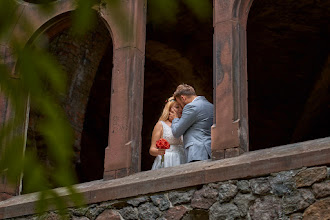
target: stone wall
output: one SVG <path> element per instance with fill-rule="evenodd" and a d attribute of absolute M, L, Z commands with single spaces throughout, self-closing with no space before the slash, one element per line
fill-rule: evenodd
<path fill-rule="evenodd" d="M 311 219 L 315 220 L 320 219 L 330 219 L 330 213 L 328 209 L 330 205 L 330 167 L 323 166 L 278 172 L 264 176 L 247 179 L 232 180 L 207 184 L 198 186 L 136 197 L 112 201 L 108 201 L 97 204 L 92 204 L 87 207 L 78 209 L 69 209 L 68 219 L 79 220 L 127 219 L 182 219 L 186 220 L 191 219 L 255 219 L 260 220 L 265 219 Z M 45 219 L 60 219 L 56 212 L 51 212 L 44 215 Z M 23 219 L 36 219 L 36 216 L 26 216 Z"/>

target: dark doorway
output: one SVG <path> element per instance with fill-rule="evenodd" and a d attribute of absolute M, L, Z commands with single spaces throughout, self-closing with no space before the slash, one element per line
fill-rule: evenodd
<path fill-rule="evenodd" d="M 254 0 L 249 15 L 247 27 L 248 93 L 250 150 L 255 150 L 330 136 L 330 105 L 329 84 L 330 86 L 329 37 L 330 1 L 300 0 L 279 0 L 275 2 L 268 0 Z"/>
<path fill-rule="evenodd" d="M 186 83 L 191 85 L 195 88 L 198 95 L 205 96 L 211 103 L 213 99 L 212 73 L 213 65 L 213 21 L 212 12 L 210 9 L 208 19 L 203 21 L 199 20 L 180 0 L 176 22 L 169 24 L 157 24 L 147 21 L 146 42 L 145 76 L 144 91 L 143 116 L 142 141 L 142 159 L 141 170 L 150 170 L 155 157 L 149 155 L 149 150 L 151 139 L 153 129 L 159 118 L 167 98 L 171 97 L 177 86 L 182 83 Z"/>
<path fill-rule="evenodd" d="M 95 76 L 88 100 L 80 145 L 81 147 L 80 157 L 81 163 L 81 169 L 79 173 L 79 181 L 84 182 L 101 179 L 103 179 L 104 167 L 105 149 L 108 145 L 109 126 L 110 104 L 110 99 L 112 72 L 113 62 L 112 64 L 113 56 L 113 48 L 112 43 L 109 43 L 105 54 L 102 59 L 97 72 Z"/>
<path fill-rule="evenodd" d="M 67 73 L 67 92 L 65 96 L 61 98 L 60 103 L 64 110 L 67 116 L 74 133 L 74 142 L 72 147 L 74 154 L 72 165 L 76 171 L 78 182 L 83 182 L 95 180 L 103 178 L 105 149 L 108 144 L 109 116 L 110 110 L 110 98 L 113 58 L 113 46 L 110 33 L 103 21 L 99 17 L 93 29 L 87 32 L 84 36 L 79 38 L 73 34 L 70 28 L 70 19 L 64 21 L 68 23 L 59 24 L 48 31 L 51 32 L 48 47 L 49 52 L 56 58 L 61 67 Z M 28 132 L 27 149 L 35 150 L 40 161 L 50 170 L 52 170 L 52 160 L 48 153 L 47 148 L 37 130 L 38 124 L 42 116 L 37 113 L 35 106 L 31 105 Z M 24 189 L 24 178 L 23 180 L 23 191 Z"/>

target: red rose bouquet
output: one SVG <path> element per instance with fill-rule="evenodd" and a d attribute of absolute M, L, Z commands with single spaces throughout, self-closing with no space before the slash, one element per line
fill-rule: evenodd
<path fill-rule="evenodd" d="M 156 147 L 159 149 L 169 149 L 170 147 L 170 146 L 169 142 L 165 139 L 162 138 L 160 139 L 156 142 Z M 163 167 L 164 161 L 164 155 L 162 155 L 161 163 Z"/>

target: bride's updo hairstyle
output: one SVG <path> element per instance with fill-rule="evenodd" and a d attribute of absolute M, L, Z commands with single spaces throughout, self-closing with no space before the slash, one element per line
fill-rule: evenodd
<path fill-rule="evenodd" d="M 176 102 L 175 98 L 173 97 L 171 97 L 166 100 L 166 104 L 163 110 L 162 114 L 159 119 L 159 121 L 164 121 L 168 120 L 169 116 L 169 113 L 171 108 Z"/>

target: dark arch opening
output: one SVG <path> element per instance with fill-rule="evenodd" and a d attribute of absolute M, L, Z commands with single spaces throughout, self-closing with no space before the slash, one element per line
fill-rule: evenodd
<path fill-rule="evenodd" d="M 57 24 L 47 30 L 49 33 L 49 41 L 47 45 L 41 44 L 48 47 L 48 51 L 56 58 L 61 67 L 67 74 L 67 93 L 65 97 L 61 99 L 60 104 L 63 108 L 74 131 L 74 142 L 72 147 L 74 152 L 74 158 L 71 166 L 75 168 L 79 183 L 103 178 L 104 167 L 103 166 L 105 153 L 104 151 L 108 144 L 109 115 L 110 111 L 110 98 L 113 57 L 113 48 L 111 36 L 109 31 L 101 18 L 99 17 L 92 30 L 88 31 L 83 37 L 78 38 L 71 32 L 70 25 L 66 24 Z M 46 146 L 36 128 L 42 116 L 35 110 L 33 105 L 31 105 L 28 132 L 27 148 L 36 150 L 38 157 L 47 168 L 52 169 L 52 161 L 48 154 Z M 64 22 L 70 22 L 70 19 L 65 19 Z M 38 45 L 38 38 L 34 43 Z M 23 180 L 23 193 L 24 191 L 24 178 Z"/>
<path fill-rule="evenodd" d="M 152 133 L 154 126 L 157 122 L 160 115 L 165 104 L 165 100 L 171 96 L 179 84 L 184 83 L 190 84 L 195 88 L 198 95 L 205 96 L 211 103 L 213 99 L 213 70 L 213 21 L 212 12 L 210 9 L 208 19 L 204 21 L 198 19 L 180 0 L 178 13 L 174 24 L 158 24 L 152 23 L 148 19 L 146 34 L 146 47 L 145 70 L 144 92 L 143 115 L 142 142 L 142 159 L 141 170 L 150 170 L 154 159 L 149 153 Z M 210 0 L 211 5 L 214 3 Z M 146 17 L 149 18 L 149 13 Z"/>
<path fill-rule="evenodd" d="M 328 22 L 330 18 L 329 7 L 330 0 L 321 1 L 307 0 L 295 1 L 291 0 L 265 1 L 261 0 L 254 0 L 249 15 L 247 23 L 248 90 L 249 94 L 248 104 L 249 110 L 249 128 L 250 150 L 255 150 L 330 136 L 330 124 L 329 107 L 330 99 L 329 86 L 330 82 L 329 41 L 329 26 Z"/>
<path fill-rule="evenodd" d="M 110 105 L 110 98 L 112 73 L 113 62 L 112 64 L 113 54 L 113 47 L 112 43 L 109 43 L 105 54 L 102 59 L 93 82 L 88 101 L 82 134 L 81 142 L 80 146 L 81 146 L 80 158 L 81 162 L 80 170 L 78 173 L 80 183 L 104 178 L 103 177 L 104 169 L 105 148 L 108 146 L 109 125 Z"/>

